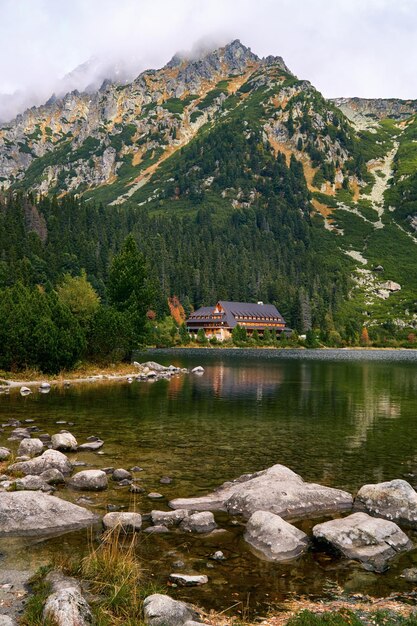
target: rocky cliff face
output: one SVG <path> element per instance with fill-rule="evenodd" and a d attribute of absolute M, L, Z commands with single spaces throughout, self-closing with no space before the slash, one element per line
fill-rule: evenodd
<path fill-rule="evenodd" d="M 148 179 L 157 166 L 180 147 L 187 144 L 207 122 L 221 121 L 227 111 L 248 106 L 245 101 L 256 92 L 263 107 L 262 118 L 265 135 L 277 149 L 295 152 L 307 162 L 318 151 L 339 169 L 351 156 L 343 143 L 344 134 L 351 132 L 334 107 L 329 105 L 307 81 L 298 81 L 291 73 L 280 56 L 260 59 L 237 40 L 224 47 L 192 60 L 177 55 L 162 69 L 145 71 L 127 85 L 107 81 L 94 93 L 71 92 L 59 99 L 53 98 L 43 106 L 30 109 L 10 123 L 0 126 L 0 181 L 5 189 L 22 187 L 43 193 L 90 192 L 104 185 L 113 186 L 109 196 L 111 202 L 122 203 L 131 197 Z M 345 129 L 340 137 L 329 135 L 328 127 L 333 125 L 336 115 Z M 333 177 L 344 178 L 337 171 Z"/>
<path fill-rule="evenodd" d="M 176 56 L 160 71 L 151 70 L 144 72 L 128 85 L 105 82 L 99 91 L 92 94 L 73 92 L 60 99 L 53 98 L 43 106 L 30 109 L 10 123 L 0 127 L 0 180 L 5 188 L 12 186 L 32 187 L 42 193 L 50 191 L 73 191 L 112 182 L 122 167 L 135 166 L 145 160 L 156 160 L 169 147 L 173 148 L 189 140 L 214 111 L 219 109 L 228 92 L 228 85 L 216 86 L 222 79 L 232 79 L 236 88 L 244 81 L 248 73 L 268 64 L 287 69 L 281 58 L 261 60 L 240 42 L 236 41 L 225 47 L 192 61 Z"/>
<path fill-rule="evenodd" d="M 366 126 L 376 120 L 382 120 L 387 118 L 402 121 L 417 113 L 417 100 L 385 99 L 368 99 L 353 97 L 355 98 L 341 98 L 333 99 L 332 102 L 352 121 L 357 124 Z"/>

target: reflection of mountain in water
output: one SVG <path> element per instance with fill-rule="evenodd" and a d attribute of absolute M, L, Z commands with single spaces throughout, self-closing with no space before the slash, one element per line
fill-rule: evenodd
<path fill-rule="evenodd" d="M 203 376 L 196 377 L 195 386 L 205 389 L 211 389 L 216 396 L 221 397 L 239 396 L 246 395 L 256 396 L 256 399 L 260 401 L 264 395 L 273 395 L 282 384 L 284 376 L 282 368 L 274 366 L 273 368 L 255 367 L 231 367 L 221 363 L 213 367 L 208 367 Z"/>

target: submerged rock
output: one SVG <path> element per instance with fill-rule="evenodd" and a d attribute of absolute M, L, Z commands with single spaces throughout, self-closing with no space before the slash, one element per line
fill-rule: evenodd
<path fill-rule="evenodd" d="M 210 532 L 218 527 L 217 526 L 212 512 L 206 511 L 193 514 L 185 517 L 180 524 L 180 529 L 186 532 L 205 533 Z"/>
<path fill-rule="evenodd" d="M 51 469 L 57 469 L 64 475 L 69 475 L 72 471 L 72 465 L 64 454 L 56 450 L 46 450 L 43 454 L 30 460 L 16 463 L 10 466 L 9 470 L 16 472 L 21 472 L 27 475 L 39 475 L 45 471 Z"/>
<path fill-rule="evenodd" d="M 113 529 L 119 527 L 122 531 L 127 532 L 135 532 L 140 530 L 142 526 L 142 517 L 139 513 L 129 512 L 110 512 L 105 515 L 103 519 L 103 524 L 106 529 Z"/>
<path fill-rule="evenodd" d="M 160 594 L 153 594 L 145 599 L 143 605 L 145 623 L 149 626 L 184 626 L 188 622 L 193 621 L 198 619 L 198 613 L 188 605 L 181 601 L 175 600 L 166 595 Z"/>
<path fill-rule="evenodd" d="M 221 510 L 236 515 L 242 515 L 247 519 L 255 512 L 259 510 L 271 512 L 285 519 L 299 519 L 318 516 L 325 514 L 352 510 L 352 496 L 344 491 L 311 483 L 307 483 L 297 474 L 285 466 L 277 464 L 268 469 L 252 474 L 247 474 L 240 477 L 231 482 L 226 482 L 214 492 L 206 496 L 195 498 L 180 498 L 170 501 L 170 506 L 175 509 L 181 508 L 199 510 Z"/>
<path fill-rule="evenodd" d="M 98 521 L 98 517 L 86 509 L 56 497 L 39 492 L 25 491 L 18 491 L 9 493 L 2 493 L 0 499 L 0 535 L 22 536 L 55 534 L 90 526 Z"/>
<path fill-rule="evenodd" d="M 97 440 L 87 442 L 78 446 L 78 451 L 94 451 L 98 450 L 104 445 L 104 441 L 103 441 L 99 439 L 95 439 Z"/>
<path fill-rule="evenodd" d="M 152 500 L 157 500 L 162 499 L 164 498 L 163 494 L 161 494 L 158 492 L 150 492 L 147 497 Z"/>
<path fill-rule="evenodd" d="M 401 575 L 404 579 L 408 582 L 416 583 L 417 581 L 417 568 L 404 569 Z"/>
<path fill-rule="evenodd" d="M 208 583 L 208 577 L 205 575 L 196 575 L 174 574 L 170 574 L 169 579 L 172 582 L 178 584 L 182 586 L 200 586 Z"/>
<path fill-rule="evenodd" d="M 102 491 L 108 488 L 108 479 L 106 473 L 100 470 L 83 470 L 74 475 L 67 484 L 74 489 L 89 491 Z"/>
<path fill-rule="evenodd" d="M 328 544 L 334 549 L 348 558 L 360 561 L 367 570 L 378 572 L 384 571 L 388 566 L 388 562 L 398 554 L 411 549 L 413 544 L 404 532 L 393 522 L 382 519 L 374 518 L 365 513 L 359 512 L 345 518 L 332 520 L 315 526 L 312 531 L 315 539 L 322 543 Z"/>
<path fill-rule="evenodd" d="M 359 491 L 355 499 L 354 505 L 354 509 L 360 511 L 364 511 L 372 515 L 395 521 L 402 525 L 414 528 L 417 528 L 417 493 L 407 481 L 399 479 L 375 484 L 364 485 Z"/>
<path fill-rule="evenodd" d="M 157 525 L 153 526 L 150 526 L 146 528 L 144 532 L 148 534 L 158 534 L 169 533 L 170 531 L 168 527 L 164 525 Z"/>
<path fill-rule="evenodd" d="M 244 536 L 245 540 L 254 548 L 257 554 L 271 561 L 287 561 L 296 558 L 305 552 L 309 543 L 307 535 L 275 514 L 263 511 L 256 511 L 250 518 L 247 524 Z"/>

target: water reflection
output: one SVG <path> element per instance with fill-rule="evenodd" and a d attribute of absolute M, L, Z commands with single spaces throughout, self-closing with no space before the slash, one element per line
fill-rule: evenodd
<path fill-rule="evenodd" d="M 200 352 L 145 355 L 142 360 L 150 359 L 189 367 L 201 364 L 206 368 L 203 376 L 177 376 L 168 381 L 149 383 L 123 383 L 53 389 L 46 395 L 35 393 L 23 398 L 16 392 L 0 397 L 0 421 L 34 419 L 41 432 L 53 433 L 64 427 L 56 421 L 74 422 L 70 429 L 81 443 L 91 434 L 104 439 L 103 455 L 77 452 L 72 458 L 94 467 L 139 465 L 144 468 L 139 478 L 145 490 L 162 492 L 166 499 L 160 506 L 166 508 L 169 498 L 203 494 L 228 479 L 281 462 L 309 480 L 354 491 L 365 483 L 407 476 L 413 485 L 417 467 L 417 359 L 408 353 L 404 361 L 386 358 L 367 360 L 362 355 L 358 358 L 325 355 L 324 359 L 297 354 L 294 358 L 285 358 L 273 351 L 255 353 Z M 174 561 L 182 558 L 190 570 L 209 575 L 211 584 L 202 589 L 177 591 L 186 599 L 221 608 L 251 594 L 251 602 L 261 607 L 264 601 L 279 601 L 289 593 L 320 593 L 328 578 L 353 591 L 383 594 L 407 584 L 396 579 L 400 569 L 417 559 L 415 552 L 401 558 L 388 574 L 381 576 L 366 574 L 358 567 L 313 552 L 293 564 L 277 566 L 259 561 L 247 550 L 242 538 L 242 528 L 219 516 L 217 522 L 228 531 L 214 540 L 174 534 L 144 538 L 140 548 L 142 558 L 164 583 Z M 25 545 L 14 546 L 14 561 L 42 562 L 61 550 L 69 553 L 87 542 L 73 532 L 62 541 L 46 541 L 30 547 L 30 556 Z M 155 506 L 143 495 L 132 501 L 128 490 L 112 486 L 107 492 L 92 495 L 95 510 L 104 514 L 109 503 L 146 512 Z M 225 552 L 227 561 L 206 572 L 209 555 L 218 548 Z M 174 478 L 172 485 L 160 485 L 163 474 Z M 76 502 L 79 494 L 69 492 L 60 494 Z M 5 428 L 0 444 L 11 446 Z M 302 527 L 309 532 L 308 522 Z"/>
<path fill-rule="evenodd" d="M 265 395 L 269 395 L 276 394 L 279 387 L 282 383 L 284 376 L 283 368 L 278 365 L 271 369 L 267 369 L 260 367 L 254 367 L 238 368 L 222 363 L 220 363 L 214 367 L 208 367 L 204 376 L 197 376 L 194 382 L 195 386 L 205 391 L 212 391 L 217 398 L 232 397 L 240 398 L 248 396 L 253 396 L 259 403 Z"/>

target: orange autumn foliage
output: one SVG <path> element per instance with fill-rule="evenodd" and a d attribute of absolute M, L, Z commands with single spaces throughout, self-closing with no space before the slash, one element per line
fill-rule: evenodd
<path fill-rule="evenodd" d="M 170 311 L 171 315 L 175 322 L 178 326 L 182 325 L 186 319 L 186 315 L 184 309 L 179 300 L 177 296 L 173 296 L 168 298 L 168 304 Z"/>

